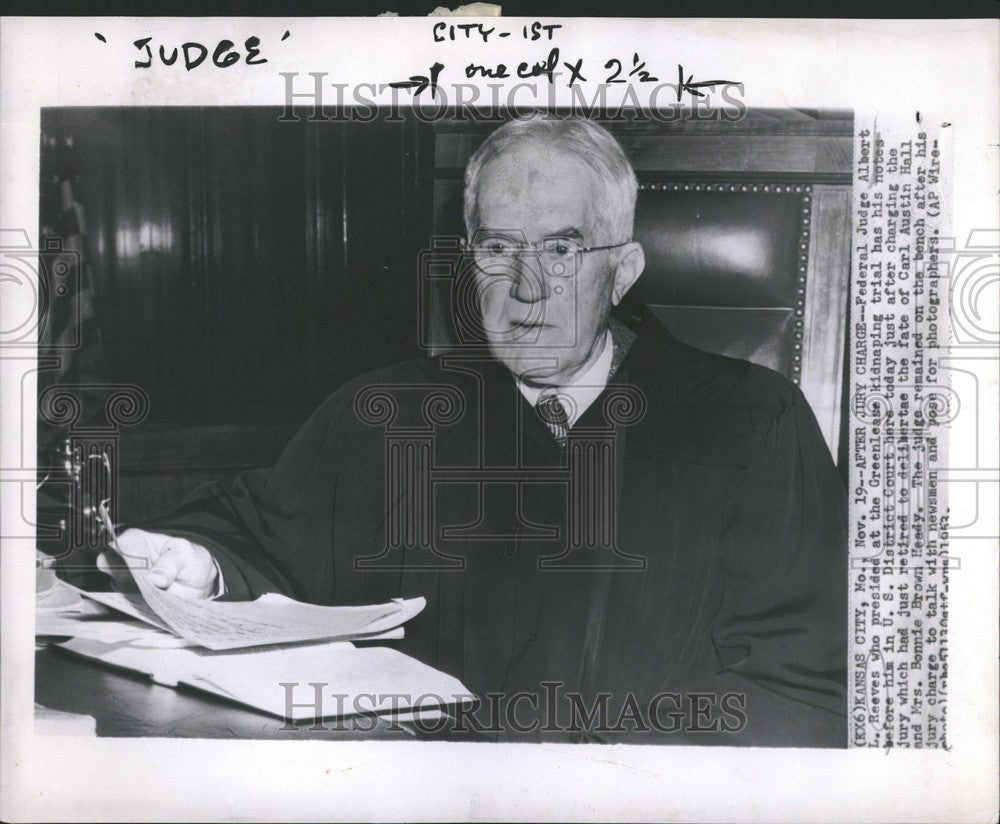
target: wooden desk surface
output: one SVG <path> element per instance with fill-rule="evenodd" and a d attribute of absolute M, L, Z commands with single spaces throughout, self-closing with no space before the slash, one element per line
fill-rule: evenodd
<path fill-rule="evenodd" d="M 54 647 L 38 649 L 35 658 L 35 701 L 48 708 L 93 716 L 96 720 L 98 737 L 161 737 L 223 739 L 335 740 L 413 740 L 413 734 L 385 719 L 363 719 L 362 723 L 375 729 L 363 732 L 349 729 L 312 730 L 313 722 L 302 722 L 295 729 L 283 730 L 285 721 L 181 685 L 178 689 L 161 686 L 141 675 L 111 668 L 78 657 Z M 337 727 L 336 720 L 325 720 L 324 725 L 329 728 Z"/>

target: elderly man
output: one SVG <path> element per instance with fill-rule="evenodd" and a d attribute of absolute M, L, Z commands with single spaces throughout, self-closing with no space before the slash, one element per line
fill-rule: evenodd
<path fill-rule="evenodd" d="M 408 625 L 401 649 L 460 678 L 483 699 L 486 734 L 503 739 L 601 740 L 845 747 L 846 519 L 844 492 L 809 407 L 797 387 L 768 369 L 690 348 L 676 340 L 648 312 L 622 321 L 613 312 L 644 269 L 643 249 L 631 237 L 637 189 L 635 175 L 620 146 L 606 130 L 584 119 L 510 121 L 493 133 L 468 162 L 465 194 L 467 239 L 463 327 L 477 329 L 489 352 L 407 362 L 357 378 L 333 394 L 291 442 L 274 468 L 198 489 L 172 516 L 121 535 L 124 550 L 150 556 L 157 585 L 192 598 L 248 599 L 270 590 L 320 604 L 370 603 L 397 596 L 426 595 L 428 608 Z"/>

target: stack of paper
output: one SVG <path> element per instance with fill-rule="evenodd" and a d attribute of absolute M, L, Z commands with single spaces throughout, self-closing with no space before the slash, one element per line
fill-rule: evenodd
<path fill-rule="evenodd" d="M 202 599 L 189 600 L 160 589 L 150 579 L 147 559 L 119 553 L 138 589 L 138 594 L 111 602 L 98 594 L 79 591 L 82 595 L 126 612 L 134 617 L 212 650 L 224 650 L 317 640 L 354 640 L 384 637 L 383 633 L 394 630 L 421 611 L 426 603 L 423 598 L 395 599 L 391 603 L 363 606 L 325 607 L 302 603 L 278 594 L 266 594 L 251 602 L 222 602 Z M 118 551 L 116 534 L 103 502 L 99 510 L 111 546 Z"/>
<path fill-rule="evenodd" d="M 292 721 L 364 715 L 374 713 L 393 713 L 397 720 L 404 720 L 415 712 L 436 713 L 442 706 L 467 703 L 475 699 L 460 681 L 395 650 L 382 647 L 357 648 L 349 642 L 314 643 L 243 652 L 212 652 L 192 646 L 178 638 L 147 628 L 130 639 L 100 640 L 79 637 L 57 645 L 66 650 L 107 664 L 146 674 L 159 684 L 172 687 L 181 683 Z M 321 684 L 318 694 L 314 684 Z"/>
<path fill-rule="evenodd" d="M 101 640 L 115 640 L 134 637 L 138 630 L 145 634 L 149 624 L 174 635 L 147 607 L 133 602 L 138 599 L 119 593 L 88 593 L 57 578 L 51 569 L 40 567 L 36 575 L 35 637 L 83 637 Z M 141 620 L 122 621 L 123 613 L 134 618 L 141 616 Z"/>
<path fill-rule="evenodd" d="M 149 584 L 148 600 L 134 594 L 89 592 L 77 590 L 82 596 L 203 647 L 216 651 L 318 640 L 363 640 L 402 637 L 401 624 L 420 612 L 427 602 L 423 598 L 399 599 L 381 605 L 338 607 L 325 607 L 302 603 L 278 594 L 268 593 L 250 602 L 224 602 L 188 600 L 159 590 Z"/>
<path fill-rule="evenodd" d="M 391 649 L 376 647 L 357 648 L 348 641 L 402 637 L 402 624 L 425 608 L 425 598 L 401 599 L 378 605 L 326 607 L 298 602 L 279 594 L 266 594 L 251 602 L 188 600 L 159 589 L 150 580 L 146 566 L 126 557 L 138 593 L 85 592 L 60 581 L 53 582 L 50 603 L 65 603 L 65 610 L 36 613 L 36 634 L 72 636 L 58 646 L 77 655 L 145 674 L 164 686 L 185 684 L 289 720 L 393 713 L 397 718 L 440 713 L 440 707 L 475 700 L 458 680 Z"/>

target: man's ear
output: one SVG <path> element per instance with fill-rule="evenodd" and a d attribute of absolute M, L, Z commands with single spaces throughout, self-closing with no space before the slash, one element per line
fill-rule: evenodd
<path fill-rule="evenodd" d="M 645 264 L 644 250 L 639 242 L 631 242 L 621 250 L 621 255 L 615 269 L 612 299 L 612 305 L 616 307 L 644 270 Z"/>

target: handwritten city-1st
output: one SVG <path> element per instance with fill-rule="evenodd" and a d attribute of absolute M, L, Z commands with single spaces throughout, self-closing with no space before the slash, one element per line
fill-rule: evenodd
<path fill-rule="evenodd" d="M 554 45 L 544 59 L 519 61 L 516 66 L 500 63 L 489 65 L 471 62 L 464 67 L 465 78 L 507 79 L 513 77 L 524 79 L 544 77 L 553 85 L 564 67 L 568 72 L 565 85 L 572 87 L 576 82 L 588 82 L 588 77 L 584 75 L 584 59 L 580 58 L 574 61 L 562 60 L 559 47 Z M 461 40 L 480 40 L 485 43 L 517 34 L 526 41 L 552 41 L 562 24 L 546 24 L 536 21 L 528 25 L 522 26 L 519 31 L 501 30 L 483 23 L 454 23 L 436 22 L 432 28 L 433 42 L 438 43 Z M 647 67 L 647 63 L 634 51 L 630 63 L 614 56 L 603 63 L 603 73 L 596 75 L 603 84 L 655 83 L 660 81 Z M 440 79 L 446 65 L 436 60 L 425 74 L 415 74 L 404 80 L 388 83 L 389 88 L 409 89 L 415 98 L 429 90 L 431 98 L 436 98 Z M 738 85 L 737 81 L 719 80 L 695 81 L 692 74 L 685 76 L 683 66 L 677 64 L 676 100 L 681 101 L 684 92 L 698 98 L 706 95 L 701 89 L 727 85 Z"/>

